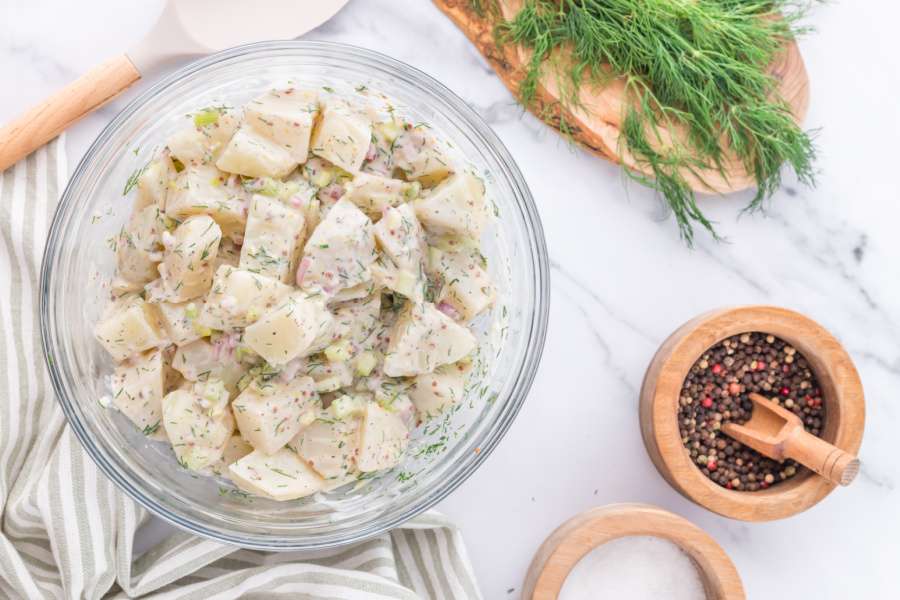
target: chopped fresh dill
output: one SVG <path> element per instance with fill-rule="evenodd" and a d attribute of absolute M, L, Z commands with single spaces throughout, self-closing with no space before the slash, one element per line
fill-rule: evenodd
<path fill-rule="evenodd" d="M 147 169 L 150 165 L 150 161 L 148 163 L 132 172 L 132 173 L 128 178 L 124 187 L 123 196 L 127 196 L 131 191 L 138 183 L 141 176 Z"/>

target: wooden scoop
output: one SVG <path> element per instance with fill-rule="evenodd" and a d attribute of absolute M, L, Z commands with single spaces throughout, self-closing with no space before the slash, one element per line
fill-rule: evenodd
<path fill-rule="evenodd" d="M 137 81 L 150 69 L 171 59 L 195 56 L 253 42 L 288 39 L 298 36 L 322 24 L 346 4 L 348 0 L 317 0 L 313 3 L 294 0 L 257 0 L 250 2 L 235 0 L 167 0 L 162 14 L 145 38 L 128 51 L 96 67 L 0 129 L 0 172 L 55 137 L 80 118 L 103 105 Z"/>
<path fill-rule="evenodd" d="M 809 433 L 804 428 L 799 416 L 756 393 L 751 393 L 749 396 L 754 405 L 751 419 L 742 425 L 727 422 L 721 429 L 731 437 L 768 457 L 781 462 L 788 458 L 792 459 L 807 467 L 832 482 L 845 486 L 850 484 L 858 473 L 860 464 L 858 458 Z"/>

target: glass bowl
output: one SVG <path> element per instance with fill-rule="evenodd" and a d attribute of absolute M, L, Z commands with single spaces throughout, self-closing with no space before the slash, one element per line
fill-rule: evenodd
<path fill-rule="evenodd" d="M 487 125 L 464 101 L 426 74 L 381 54 L 341 44 L 291 41 L 262 43 L 239 47 L 199 60 L 170 75 L 129 104 L 101 133 L 76 168 L 63 195 L 50 230 L 41 272 L 41 330 L 47 364 L 58 400 L 80 442 L 104 473 L 132 498 L 158 516 L 187 531 L 248 548 L 278 550 L 326 548 L 359 541 L 384 532 L 433 506 L 469 477 L 500 440 L 521 407 L 535 375 L 545 339 L 549 297 L 548 259 L 542 229 L 530 192 L 507 150 Z M 472 381 L 459 409 L 416 429 L 407 458 L 395 470 L 349 492 L 342 490 L 300 501 L 276 502 L 245 495 L 222 479 L 196 475 L 178 466 L 167 444 L 150 441 L 118 412 L 109 408 L 105 376 L 112 371 L 112 362 L 91 334 L 108 296 L 108 281 L 114 270 L 114 253 L 106 246 L 129 216 L 132 201 L 123 197 L 123 186 L 131 173 L 146 163 L 167 135 L 184 125 L 187 112 L 224 101 L 237 106 L 272 86 L 289 81 L 298 86 L 369 87 L 393 97 L 411 118 L 428 123 L 455 146 L 455 151 L 484 174 L 489 196 L 495 201 L 497 218 L 481 242 L 501 299 L 477 329 L 483 346 L 481 376 Z"/>

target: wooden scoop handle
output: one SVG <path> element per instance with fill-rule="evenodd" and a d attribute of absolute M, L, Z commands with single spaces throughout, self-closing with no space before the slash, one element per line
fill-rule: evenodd
<path fill-rule="evenodd" d="M 123 91 L 140 78 L 140 73 L 127 56 L 123 54 L 94 68 L 0 129 L 0 171 L 4 170 L 54 138 L 80 118 L 96 109 Z"/>
<path fill-rule="evenodd" d="M 784 453 L 787 458 L 791 458 L 832 482 L 845 486 L 850 484 L 859 472 L 860 462 L 856 456 L 852 455 L 813 435 L 799 427 L 784 441 Z"/>

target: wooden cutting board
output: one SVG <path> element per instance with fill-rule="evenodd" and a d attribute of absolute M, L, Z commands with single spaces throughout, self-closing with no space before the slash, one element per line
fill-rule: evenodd
<path fill-rule="evenodd" d="M 639 164 L 620 142 L 621 128 L 626 100 L 623 80 L 615 79 L 605 86 L 584 86 L 579 91 L 579 107 L 563 108 L 559 100 L 561 93 L 556 77 L 549 73 L 540 78 L 534 105 L 528 109 L 559 131 L 561 118 L 565 120 L 568 132 L 577 142 L 591 152 L 615 163 L 621 163 L 633 170 L 652 175 L 644 165 Z M 513 95 L 519 98 L 519 85 L 523 78 L 531 52 L 524 47 L 498 46 L 493 35 L 494 21 L 488 16 L 479 16 L 471 7 L 469 0 L 433 0 L 434 4 L 458 26 L 486 58 Z M 795 42 L 790 42 L 769 70 L 780 82 L 779 91 L 789 105 L 798 124 L 805 118 L 809 101 L 809 82 L 802 58 Z M 699 176 L 689 172 L 681 173 L 695 191 L 703 193 L 728 193 L 753 187 L 756 183 L 737 158 L 732 157 L 726 160 L 726 178 L 716 170 L 702 171 Z M 501 16 L 507 21 L 521 10 L 522 0 L 497 0 Z M 668 136 L 679 136 L 679 131 L 669 131 Z"/>

